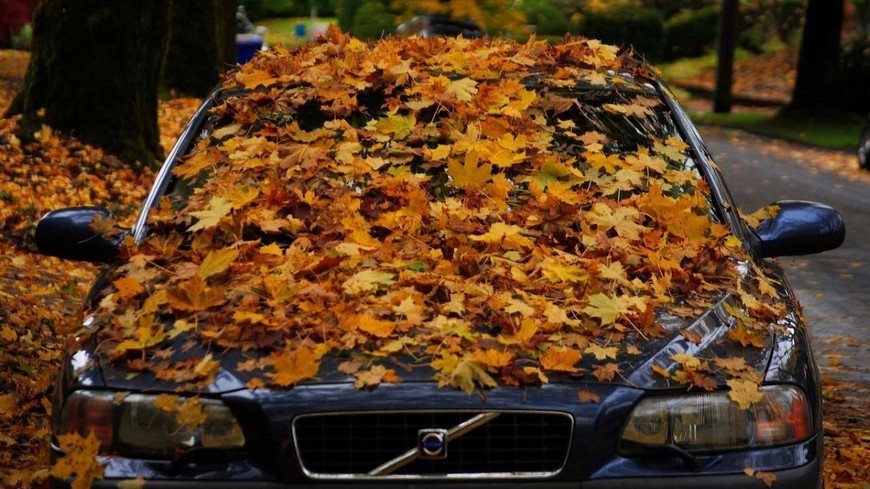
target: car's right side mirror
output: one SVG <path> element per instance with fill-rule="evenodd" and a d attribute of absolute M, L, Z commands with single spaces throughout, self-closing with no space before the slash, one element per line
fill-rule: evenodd
<path fill-rule="evenodd" d="M 763 221 L 753 230 L 758 240 L 752 245 L 759 257 L 790 256 L 812 254 L 835 249 L 843 243 L 845 236 L 845 225 L 842 216 L 832 207 L 815 202 L 801 201 L 780 201 L 773 204 L 778 206 L 778 211 L 774 217 Z"/>

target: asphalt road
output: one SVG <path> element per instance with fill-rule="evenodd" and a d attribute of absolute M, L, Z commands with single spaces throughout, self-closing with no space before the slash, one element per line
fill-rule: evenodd
<path fill-rule="evenodd" d="M 870 178 L 851 179 L 835 172 L 813 168 L 802 159 L 800 146 L 788 145 L 739 132 L 710 128 L 701 128 L 702 133 L 738 205 L 747 213 L 780 199 L 810 200 L 832 205 L 843 215 L 846 225 L 846 241 L 838 250 L 810 256 L 781 258 L 789 279 L 803 305 L 813 342 L 816 358 L 825 370 L 844 380 L 870 386 L 870 264 Z"/>

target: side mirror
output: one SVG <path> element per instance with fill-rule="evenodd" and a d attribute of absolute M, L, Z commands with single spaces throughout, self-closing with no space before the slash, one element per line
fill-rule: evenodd
<path fill-rule="evenodd" d="M 754 231 L 758 239 L 753 245 L 760 257 L 792 256 L 819 253 L 837 248 L 843 243 L 845 236 L 845 226 L 842 216 L 832 207 L 814 202 L 800 201 L 780 201 L 775 204 L 780 208 L 775 217 L 762 221 Z"/>
<path fill-rule="evenodd" d="M 40 253 L 65 259 L 104 263 L 116 261 L 119 255 L 119 245 L 130 230 L 115 225 L 110 212 L 103 207 L 72 207 L 49 212 L 38 221 L 35 233 L 35 242 Z"/>

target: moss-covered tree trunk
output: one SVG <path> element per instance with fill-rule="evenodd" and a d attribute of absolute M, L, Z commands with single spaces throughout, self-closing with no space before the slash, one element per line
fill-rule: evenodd
<path fill-rule="evenodd" d="M 180 0 L 173 2 L 170 13 L 169 42 L 163 68 L 163 83 L 165 88 L 184 95 L 204 97 L 212 90 L 218 81 L 221 64 L 218 57 L 218 26 L 225 19 L 218 17 L 220 6 L 216 4 L 222 0 Z"/>
<path fill-rule="evenodd" d="M 23 88 L 16 97 L 6 115 L 23 113 L 21 135 L 26 138 L 43 123 L 99 147 L 127 162 L 139 165 L 155 165 L 162 156 L 157 121 L 157 91 L 161 64 L 166 46 L 170 0 L 42 0 L 35 9 L 33 18 L 34 38 L 30 63 Z"/>

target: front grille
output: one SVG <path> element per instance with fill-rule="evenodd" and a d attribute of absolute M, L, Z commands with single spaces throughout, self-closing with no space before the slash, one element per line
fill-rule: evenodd
<path fill-rule="evenodd" d="M 293 429 L 298 458 L 306 474 L 313 478 L 366 477 L 374 469 L 418 447 L 419 430 L 432 429 L 449 430 L 481 414 L 476 412 L 384 412 L 380 413 L 347 413 L 303 415 L 294 420 Z M 502 412 L 494 418 L 447 443 L 447 457 L 442 459 L 418 458 L 382 477 L 436 477 L 486 474 L 537 477 L 553 476 L 565 465 L 573 429 L 573 418 L 566 413 L 550 412 Z"/>

